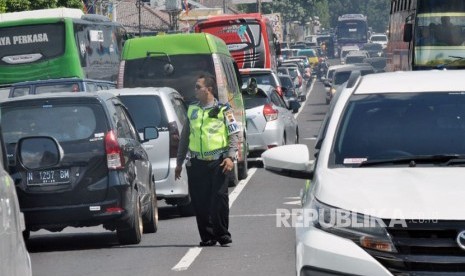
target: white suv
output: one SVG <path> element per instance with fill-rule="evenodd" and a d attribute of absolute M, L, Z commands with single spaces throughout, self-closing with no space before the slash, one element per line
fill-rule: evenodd
<path fill-rule="evenodd" d="M 374 43 L 381 44 L 383 49 L 387 48 L 388 38 L 386 34 L 372 34 L 369 41 L 372 43 Z"/>
<path fill-rule="evenodd" d="M 465 188 L 465 84 L 461 70 L 435 71 L 431 70 L 375 74 L 363 76 L 352 75 L 336 101 L 323 125 L 317 144 L 318 156 L 314 163 L 310 162 L 307 145 L 290 145 L 268 150 L 262 155 L 265 168 L 285 170 L 284 174 L 294 171 L 309 178 L 302 193 L 302 208 L 296 224 L 296 269 L 298 275 L 465 275 L 465 203 L 464 199 Z M 286 217 L 277 219 L 282 222 Z"/>

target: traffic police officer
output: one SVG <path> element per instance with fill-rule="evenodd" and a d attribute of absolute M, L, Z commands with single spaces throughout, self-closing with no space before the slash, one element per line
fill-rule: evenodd
<path fill-rule="evenodd" d="M 228 230 L 229 224 L 229 206 L 228 189 L 229 175 L 234 168 L 234 161 L 238 150 L 239 128 L 233 114 L 233 110 L 227 105 L 220 104 L 215 96 L 217 92 L 216 80 L 213 76 L 205 74 L 198 76 L 195 87 L 195 96 L 198 101 L 190 105 L 187 112 L 188 120 L 182 131 L 178 150 L 177 165 L 174 178 L 179 179 L 182 171 L 182 165 L 189 150 L 190 155 L 186 165 L 191 200 L 196 215 L 197 225 L 201 240 L 200 246 L 213 246 L 219 243 L 223 246 L 232 243 L 231 235 Z"/>

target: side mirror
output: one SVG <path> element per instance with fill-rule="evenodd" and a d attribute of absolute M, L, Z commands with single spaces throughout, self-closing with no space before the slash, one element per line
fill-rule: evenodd
<path fill-rule="evenodd" d="M 258 89 L 257 80 L 253 77 L 249 79 L 247 85 L 247 93 L 251 95 L 254 95 L 258 93 Z"/>
<path fill-rule="evenodd" d="M 404 26 L 403 41 L 406 42 L 410 42 L 412 40 L 413 28 L 413 24 L 411 23 L 405 23 Z"/>
<path fill-rule="evenodd" d="M 299 110 L 301 106 L 301 105 L 298 101 L 294 100 L 290 100 L 292 101 L 289 101 L 289 108 L 287 109 L 292 110 L 292 113 L 297 113 Z"/>
<path fill-rule="evenodd" d="M 265 169 L 278 174 L 298 178 L 311 179 L 313 176 L 313 162 L 309 158 L 309 152 L 307 146 L 302 144 L 295 144 L 293 145 L 286 145 L 269 149 L 264 152 L 261 156 L 263 160 L 263 164 Z"/>
<path fill-rule="evenodd" d="M 43 136 L 33 136 L 21 138 L 18 142 L 16 155 L 20 164 L 25 168 L 29 170 L 44 169 L 52 167 L 59 163 L 63 155 L 63 151 L 59 144 L 53 137 Z"/>
<path fill-rule="evenodd" d="M 146 127 L 144 128 L 143 139 L 141 140 L 145 141 L 154 140 L 152 139 L 157 139 L 159 136 L 158 129 L 155 127 Z"/>

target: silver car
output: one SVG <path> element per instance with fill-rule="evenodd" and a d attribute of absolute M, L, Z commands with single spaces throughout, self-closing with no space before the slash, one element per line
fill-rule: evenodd
<path fill-rule="evenodd" d="M 175 180 L 175 172 L 177 151 L 180 133 L 187 120 L 187 107 L 182 97 L 176 90 L 166 87 L 157 88 L 149 87 L 147 88 L 128 88 L 113 90 L 108 90 L 117 95 L 128 109 L 140 134 L 145 126 L 157 127 L 159 133 L 159 137 L 144 144 L 144 147 L 148 154 L 152 164 L 153 174 L 155 181 L 156 191 L 158 199 L 165 199 L 166 203 L 172 205 L 176 205 L 181 215 L 192 215 L 188 190 L 187 177 L 185 167 L 182 171 L 182 175 L 179 180 Z"/>
<path fill-rule="evenodd" d="M 284 101 L 273 87 L 269 85 L 258 85 L 258 89 L 253 92 L 246 90 L 243 93 L 243 100 L 246 111 L 247 127 L 247 134 L 249 150 L 249 156 L 248 160 L 260 160 L 260 158 L 255 158 L 267 149 L 281 145 L 298 143 L 299 137 L 299 130 L 297 121 L 293 114 L 297 112 L 300 106 L 298 102 L 294 100 L 289 101 L 289 107 Z"/>
<path fill-rule="evenodd" d="M 12 179 L 4 169 L 4 163 L 5 157 L 0 158 L 0 257 L 0 275 L 23 276 L 28 276 L 32 275 L 30 256 L 26 248 L 23 236 L 23 232 L 25 229 L 25 223 L 23 213 L 21 213 L 17 196 L 14 182 Z M 0 156 L 7 153 L 3 153 L 3 147 L 0 147 Z"/>

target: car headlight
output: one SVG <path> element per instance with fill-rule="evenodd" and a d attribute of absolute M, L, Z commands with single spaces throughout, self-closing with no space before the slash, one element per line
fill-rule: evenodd
<path fill-rule="evenodd" d="M 380 218 L 361 214 L 342 209 L 329 206 L 324 204 L 313 198 L 312 198 L 305 209 L 309 208 L 313 213 L 313 218 L 312 220 L 313 226 L 319 229 L 344 238 L 350 239 L 363 248 L 387 252 L 397 252 L 397 251 L 391 240 L 390 236 L 386 230 L 386 226 Z"/>

